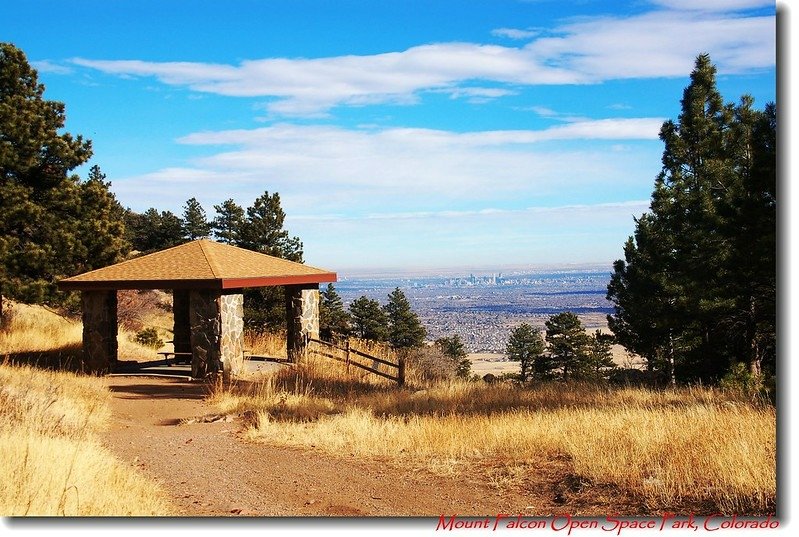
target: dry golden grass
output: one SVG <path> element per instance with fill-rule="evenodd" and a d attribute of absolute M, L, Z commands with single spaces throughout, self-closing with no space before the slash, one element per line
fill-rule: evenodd
<path fill-rule="evenodd" d="M 97 434 L 106 424 L 109 416 L 108 401 L 111 395 L 98 378 L 81 376 L 66 372 L 43 371 L 32 367 L 1 364 L 0 369 L 0 476 L 0 515 L 5 516 L 144 516 L 169 514 L 172 510 L 163 492 L 128 466 L 117 460 L 98 440 Z"/>
<path fill-rule="evenodd" d="M 165 515 L 172 511 L 163 493 L 154 485 L 117 459 L 100 444 L 97 435 L 108 422 L 110 393 L 100 379 L 62 371 L 48 371 L 25 365 L 12 365 L 12 361 L 35 363 L 77 365 L 81 350 L 81 324 L 38 306 L 13 304 L 13 314 L 0 332 L 0 476 L 0 516 L 70 516 Z M 126 338 L 120 336 L 122 355 L 153 351 L 131 343 L 122 343 Z"/>
<path fill-rule="evenodd" d="M 10 302 L 10 319 L 0 330 L 0 359 L 6 358 L 16 363 L 27 363 L 75 369 L 79 368 L 82 352 L 82 325 L 79 319 L 68 318 L 43 306 L 22 304 Z M 120 329 L 118 336 L 118 356 L 120 360 L 133 360 L 152 359 L 155 350 L 135 343 L 133 333 Z"/>
<path fill-rule="evenodd" d="M 212 400 L 225 412 L 255 411 L 258 418 L 248 433 L 251 439 L 369 457 L 378 457 L 427 467 L 438 473 L 454 474 L 476 467 L 500 468 L 485 477 L 499 486 L 519 481 L 520 476 L 554 457 L 568 457 L 576 473 L 598 483 L 611 483 L 644 499 L 653 510 L 686 503 L 728 513 L 762 513 L 774 510 L 776 490 L 776 415 L 773 406 L 748 402 L 732 394 L 708 388 L 660 391 L 643 389 L 554 384 L 525 387 L 504 383 L 491 384 L 450 381 L 429 385 L 422 389 L 398 388 L 393 383 L 350 376 L 337 363 L 311 360 L 293 370 L 285 370 L 257 385 L 213 393 Z"/>
<path fill-rule="evenodd" d="M 279 332 L 255 332 L 247 330 L 244 335 L 244 344 L 245 348 L 255 355 L 272 357 L 277 358 L 286 358 L 287 354 L 286 347 L 286 338 L 285 333 Z"/>

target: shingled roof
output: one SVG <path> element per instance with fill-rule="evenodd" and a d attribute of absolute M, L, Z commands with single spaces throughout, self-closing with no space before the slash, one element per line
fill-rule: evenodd
<path fill-rule="evenodd" d="M 336 273 L 329 271 L 220 243 L 202 239 L 136 258 L 59 281 L 58 285 L 61 290 L 140 289 L 195 289 L 202 288 L 227 289 L 287 285 L 312 284 L 337 281 Z"/>

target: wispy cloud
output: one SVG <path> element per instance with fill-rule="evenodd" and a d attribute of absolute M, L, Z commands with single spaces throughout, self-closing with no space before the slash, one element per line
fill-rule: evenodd
<path fill-rule="evenodd" d="M 505 217 L 517 215 L 573 215 L 586 212 L 593 213 L 604 211 L 621 211 L 625 214 L 639 214 L 648 210 L 650 200 L 632 200 L 620 202 L 556 206 L 536 206 L 519 209 L 484 208 L 476 210 L 462 211 L 449 210 L 393 213 L 371 213 L 363 215 L 319 214 L 294 215 L 287 217 L 291 222 L 308 221 L 330 222 L 335 221 L 339 222 L 348 221 L 354 222 L 369 221 L 422 220 L 458 219 L 468 219 L 482 217 Z"/>
<path fill-rule="evenodd" d="M 502 37 L 510 39 L 519 40 L 529 39 L 538 35 L 539 31 L 532 29 L 499 28 L 491 31 L 491 34 L 498 37 Z"/>
<path fill-rule="evenodd" d="M 733 12 L 748 9 L 766 7 L 772 7 L 775 5 L 773 0 L 653 0 L 654 4 L 671 9 L 679 10 L 700 11 Z"/>
<path fill-rule="evenodd" d="M 51 60 L 41 60 L 39 61 L 32 61 L 31 64 L 38 72 L 44 73 L 65 75 L 73 73 L 75 71 L 72 67 L 55 62 Z"/>
<path fill-rule="evenodd" d="M 510 207 L 545 200 L 550 204 L 568 198 L 570 202 L 579 203 L 606 198 L 609 187 L 620 195 L 654 178 L 659 155 L 658 150 L 614 151 L 612 142 L 643 142 L 656 140 L 662 120 L 658 118 L 610 119 L 571 123 L 537 131 L 525 130 L 484 131 L 463 133 L 419 128 L 356 129 L 328 126 L 277 125 L 259 129 L 198 132 L 179 139 L 182 144 L 209 147 L 210 153 L 183 166 L 115 180 L 112 186 L 133 208 L 143 210 L 153 202 L 149 193 L 158 189 L 160 203 L 180 207 L 190 191 L 209 206 L 235 195 L 241 204 L 248 204 L 266 189 L 280 192 L 289 214 L 340 213 L 343 206 L 349 214 L 395 213 L 469 210 L 476 203 Z M 582 140 L 582 148 L 573 147 L 572 140 Z"/>
<path fill-rule="evenodd" d="M 715 10 L 722 2 L 704 2 L 705 11 L 687 11 L 688 1 L 664 0 L 669 8 L 629 17 L 607 17 L 582 19 L 564 24 L 520 47 L 467 43 L 444 43 L 415 46 L 402 51 L 371 55 L 354 55 L 320 58 L 270 58 L 244 61 L 237 65 L 184 62 L 150 62 L 135 60 L 103 60 L 75 58 L 71 64 L 119 76 L 156 77 L 165 84 L 188 87 L 195 91 L 241 97 L 270 97 L 275 99 L 266 105 L 269 113 L 283 115 L 320 115 L 334 107 L 390 103 L 413 104 L 421 92 L 433 90 L 466 91 L 478 81 L 517 86 L 565 84 L 592 84 L 614 79 L 685 76 L 698 53 L 709 52 L 721 73 L 736 73 L 773 67 L 775 63 L 775 16 L 747 16 Z M 755 3 L 739 0 L 734 6 L 749 6 Z"/>
<path fill-rule="evenodd" d="M 501 97 L 518 94 L 518 92 L 513 90 L 501 88 L 475 87 L 458 87 L 454 88 L 439 90 L 431 90 L 431 91 L 449 94 L 452 99 L 458 99 L 463 98 L 472 103 L 481 104 Z"/>

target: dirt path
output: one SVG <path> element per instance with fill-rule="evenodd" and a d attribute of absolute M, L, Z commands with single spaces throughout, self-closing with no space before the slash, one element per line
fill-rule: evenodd
<path fill-rule="evenodd" d="M 112 404 L 113 420 L 103 440 L 122 460 L 128 461 L 164 487 L 183 516 L 385 516 L 494 515 L 498 513 L 544 515 L 567 512 L 586 515 L 608 512 L 600 489 L 589 491 L 572 487 L 563 479 L 568 473 L 568 462 L 553 461 L 512 489 L 500 489 L 486 482 L 481 471 L 463 476 L 441 477 L 430 473 L 347 456 L 336 457 L 311 450 L 283 447 L 246 441 L 241 434 L 243 427 L 238 421 L 180 424 L 181 420 L 214 414 L 215 410 L 204 401 L 207 387 L 203 384 L 184 380 L 146 377 L 107 377 L 107 383 L 114 395 Z M 611 492 L 606 501 L 618 507 L 619 499 Z"/>

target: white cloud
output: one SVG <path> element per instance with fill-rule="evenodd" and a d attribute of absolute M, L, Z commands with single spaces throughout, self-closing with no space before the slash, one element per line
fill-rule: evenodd
<path fill-rule="evenodd" d="M 502 218 L 527 215 L 537 215 L 567 217 L 582 213 L 614 212 L 619 211 L 625 214 L 639 214 L 648 210 L 650 200 L 631 200 L 622 202 L 570 205 L 550 207 L 546 206 L 536 206 L 518 209 L 483 208 L 478 210 L 460 211 L 453 210 L 435 211 L 424 211 L 397 213 L 372 213 L 364 215 L 318 214 L 295 215 L 286 218 L 293 222 L 310 221 L 325 222 L 348 222 L 412 220 L 418 221 L 448 219 L 446 220 L 481 218 L 485 217 L 496 218 Z"/>
<path fill-rule="evenodd" d="M 350 214 L 462 211 L 477 203 L 504 206 L 527 202 L 564 199 L 579 203 L 606 196 L 609 187 L 622 194 L 641 184 L 649 185 L 658 168 L 659 150 L 654 142 L 649 149 L 618 152 L 611 147 L 615 141 L 655 141 L 662 121 L 658 118 L 610 119 L 572 123 L 538 131 L 490 131 L 459 133 L 428 129 L 350 129 L 328 126 L 277 125 L 261 129 L 198 132 L 179 139 L 180 144 L 209 146 L 210 153 L 185 165 L 134 177 L 114 179 L 113 188 L 124 202 L 141 211 L 153 203 L 150 192 L 159 191 L 159 203 L 172 207 L 180 206 L 192 192 L 209 207 L 230 197 L 233 191 L 239 203 L 248 204 L 265 190 L 280 192 L 289 214 L 340 213 L 343 207 Z M 581 149 L 572 147 L 571 140 L 584 140 Z"/>
<path fill-rule="evenodd" d="M 517 40 L 529 39 L 538 35 L 538 31 L 531 29 L 500 28 L 491 31 L 491 34 L 498 37 L 502 37 Z"/>
<path fill-rule="evenodd" d="M 708 51 L 722 74 L 774 67 L 775 63 L 775 16 L 748 17 L 705 11 L 662 10 L 631 17 L 609 17 L 582 19 L 562 25 L 522 47 L 513 47 L 467 43 L 444 43 L 415 46 L 403 51 L 361 56 L 352 55 L 323 58 L 271 58 L 244 61 L 237 65 L 178 62 L 160 62 L 72 59 L 72 64 L 119 76 L 152 76 L 169 85 L 186 86 L 196 91 L 241 97 L 271 97 L 277 99 L 265 105 L 270 113 L 283 115 L 319 115 L 336 106 L 357 106 L 382 103 L 415 103 L 420 92 L 434 90 L 469 91 L 458 86 L 480 81 L 519 86 L 598 83 L 607 80 L 628 78 L 686 76 L 697 54 Z M 669 6 L 680 7 L 683 3 L 672 0 Z"/>
<path fill-rule="evenodd" d="M 458 87 L 454 88 L 441 90 L 430 90 L 433 92 L 440 92 L 449 94 L 452 99 L 465 98 L 468 102 L 475 103 L 484 103 L 501 97 L 519 94 L 515 91 L 501 88 L 473 87 Z"/>
<path fill-rule="evenodd" d="M 632 230 L 633 218 L 645 210 L 650 188 L 659 168 L 660 144 L 656 142 L 660 118 L 588 120 L 537 131 L 490 131 L 459 133 L 439 130 L 402 128 L 384 129 L 282 124 L 260 129 L 199 132 L 181 138 L 180 143 L 208 149 L 206 155 L 181 166 L 134 177 L 115 178 L 112 189 L 126 205 L 141 211 L 155 204 L 159 210 L 180 208 L 188 197 L 195 196 L 212 216 L 213 206 L 231 197 L 245 207 L 266 190 L 279 193 L 287 216 L 287 230 L 303 239 L 309 262 L 333 268 L 361 264 L 444 264 L 489 261 L 505 256 L 519 262 L 563 262 L 612 259 Z M 635 151 L 617 150 L 617 142 L 635 144 Z M 369 252 L 379 252 L 379 259 L 369 259 Z M 571 142 L 580 139 L 579 149 Z"/>
<path fill-rule="evenodd" d="M 694 11 L 706 11 L 729 12 L 762 7 L 774 7 L 776 3 L 772 0 L 654 0 L 653 3 L 670 9 Z"/>
<path fill-rule="evenodd" d="M 774 17 L 728 17 L 709 14 L 674 12 L 656 12 L 624 19 L 604 18 L 575 22 L 560 28 L 561 36 L 538 39 L 525 47 L 537 58 L 547 58 L 550 64 L 568 71 L 579 72 L 588 80 L 600 81 L 617 78 L 643 78 L 673 76 L 684 76 L 692 69 L 695 58 L 699 53 L 708 52 L 721 73 L 734 73 L 774 66 L 776 35 Z"/>
<path fill-rule="evenodd" d="M 547 84 L 576 82 L 575 75 L 542 65 L 532 65 L 522 49 L 461 43 L 415 46 L 405 51 L 367 56 L 345 56 L 315 59 L 269 59 L 246 61 L 237 66 L 176 62 L 113 61 L 73 59 L 74 64 L 117 75 L 154 76 L 166 84 L 187 86 L 197 91 L 244 97 L 273 96 L 282 100 L 268 105 L 270 111 L 283 114 L 314 114 L 340 104 L 355 105 L 389 102 L 407 102 L 415 92 L 426 89 L 446 88 L 463 80 L 478 79 L 512 82 L 525 79 Z"/>
<path fill-rule="evenodd" d="M 39 73 L 60 74 L 64 75 L 73 73 L 74 72 L 73 68 L 48 60 L 42 60 L 38 61 L 32 61 L 31 64 Z"/>

